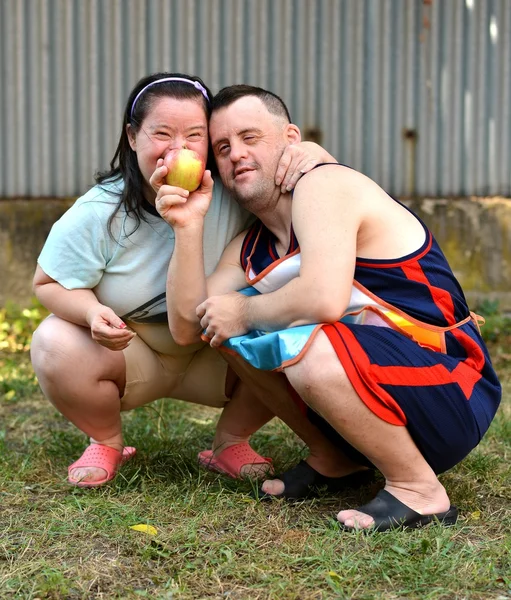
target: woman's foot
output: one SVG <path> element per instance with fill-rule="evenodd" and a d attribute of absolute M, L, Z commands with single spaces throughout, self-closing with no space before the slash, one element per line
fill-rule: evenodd
<path fill-rule="evenodd" d="M 253 450 L 247 441 L 228 444 L 222 448 L 218 448 L 214 451 L 210 450 L 206 450 L 199 453 L 198 457 L 200 465 L 206 469 L 224 474 L 236 479 L 249 478 L 257 478 L 264 477 L 273 472 L 273 468 L 271 459 L 267 457 L 262 457 Z"/>
<path fill-rule="evenodd" d="M 93 484 L 97 482 L 102 482 L 107 475 L 107 469 L 99 466 L 78 466 L 74 468 L 69 467 L 69 475 L 68 479 L 70 483 L 76 484 L 81 483 Z M 116 435 L 101 441 L 90 438 L 91 446 L 94 444 L 98 444 L 115 449 L 117 452 L 122 453 L 124 448 L 122 434 Z"/>
<path fill-rule="evenodd" d="M 212 446 L 212 450 L 199 453 L 199 462 L 202 466 L 211 470 L 223 473 L 235 478 L 261 478 L 274 473 L 271 459 L 266 457 L 262 457 L 253 450 L 249 444 L 250 436 L 240 436 L 234 435 L 222 428 L 217 428 Z M 235 448 L 226 453 L 229 448 Z"/>

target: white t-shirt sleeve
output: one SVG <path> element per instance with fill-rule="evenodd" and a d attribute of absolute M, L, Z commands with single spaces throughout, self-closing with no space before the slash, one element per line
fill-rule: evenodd
<path fill-rule="evenodd" d="M 100 282 L 109 259 L 108 254 L 110 245 L 105 220 L 98 215 L 92 202 L 82 202 L 78 200 L 53 226 L 38 259 L 38 263 L 46 274 L 68 289 L 92 289 Z M 107 203 L 105 207 L 111 209 L 112 205 Z"/>

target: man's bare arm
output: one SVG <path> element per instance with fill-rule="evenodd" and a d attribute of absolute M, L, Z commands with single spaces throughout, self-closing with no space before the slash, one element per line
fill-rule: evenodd
<path fill-rule="evenodd" d="M 311 323 L 334 322 L 341 317 L 349 303 L 356 259 L 357 234 L 362 216 L 361 202 L 353 202 L 360 192 L 351 188 L 349 175 L 342 176 L 348 180 L 340 182 L 341 173 L 338 167 L 322 167 L 321 173 L 311 173 L 298 184 L 293 200 L 293 227 L 300 243 L 301 255 L 300 275 L 275 292 L 255 296 L 239 298 L 228 295 L 211 297 L 199 307 L 199 316 L 214 346 L 218 346 L 227 338 L 245 333 L 253 329 L 274 330 Z"/>
<path fill-rule="evenodd" d="M 349 303 L 356 259 L 357 235 L 362 217 L 362 203 L 355 202 L 350 179 L 356 182 L 356 177 L 351 178 L 338 167 L 324 167 L 308 175 L 298 185 L 293 198 L 293 227 L 300 244 L 301 263 L 299 276 L 275 292 L 249 298 L 247 304 L 247 319 L 250 328 L 274 329 L 320 322 L 335 322 L 341 317 Z"/>

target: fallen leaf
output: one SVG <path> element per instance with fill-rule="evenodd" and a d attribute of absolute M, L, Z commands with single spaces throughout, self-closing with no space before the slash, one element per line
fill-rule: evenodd
<path fill-rule="evenodd" d="M 130 528 L 136 531 L 148 534 L 149 535 L 153 535 L 153 536 L 157 534 L 157 529 L 153 526 L 146 524 L 135 524 L 137 525 L 130 526 Z"/>

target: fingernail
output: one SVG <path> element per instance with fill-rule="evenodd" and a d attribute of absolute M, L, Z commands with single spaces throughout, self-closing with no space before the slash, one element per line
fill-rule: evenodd
<path fill-rule="evenodd" d="M 292 190 L 293 189 L 291 185 L 289 185 L 286 187 L 286 191 L 288 191 L 288 192 Z"/>
<path fill-rule="evenodd" d="M 119 326 L 120 329 L 123 329 L 127 327 L 125 323 L 123 322 L 121 322 L 121 324 Z"/>

